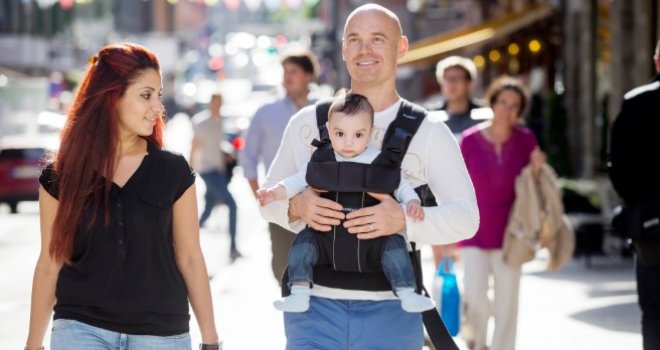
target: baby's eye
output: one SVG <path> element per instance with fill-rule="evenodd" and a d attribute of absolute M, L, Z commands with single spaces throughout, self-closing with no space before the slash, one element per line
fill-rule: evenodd
<path fill-rule="evenodd" d="M 335 133 L 337 135 L 335 136 L 342 137 L 344 136 L 344 133 L 340 131 L 339 131 Z"/>
<path fill-rule="evenodd" d="M 364 136 L 363 133 L 359 133 L 359 132 L 355 134 L 356 138 L 362 138 Z"/>

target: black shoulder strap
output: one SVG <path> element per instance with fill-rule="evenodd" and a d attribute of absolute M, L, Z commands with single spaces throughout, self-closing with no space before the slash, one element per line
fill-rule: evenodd
<path fill-rule="evenodd" d="M 409 145 L 413 137 L 427 114 L 426 111 L 405 100 L 404 99 L 395 118 L 390 124 L 384 136 L 381 152 L 373 163 L 381 164 L 385 165 L 390 164 L 397 167 L 400 167 Z"/>
<path fill-rule="evenodd" d="M 328 119 L 328 114 L 330 106 L 332 103 L 332 99 L 324 99 L 326 100 L 321 100 L 316 103 L 316 114 L 317 126 L 319 130 L 321 140 L 328 138 L 326 123 Z"/>
<path fill-rule="evenodd" d="M 404 149 L 401 150 L 404 155 L 413 137 L 419 128 L 422 122 L 428 113 L 426 110 L 406 100 L 403 100 L 396 117 L 392 123 L 391 122 L 384 136 L 383 143 L 384 147 L 390 139 L 398 134 L 405 134 L 406 138 L 405 141 Z"/>
<path fill-rule="evenodd" d="M 440 306 L 438 304 L 436 308 L 422 312 L 422 317 L 424 325 L 431 341 L 435 349 L 442 350 L 459 350 L 440 315 L 439 310 Z M 410 241 L 412 251 L 410 255 L 415 275 L 417 287 L 420 293 L 430 298 L 429 294 L 423 283 L 422 269 L 420 253 L 416 248 L 416 242 Z"/>

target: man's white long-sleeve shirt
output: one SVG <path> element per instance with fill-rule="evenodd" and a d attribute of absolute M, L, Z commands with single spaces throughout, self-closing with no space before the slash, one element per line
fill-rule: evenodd
<path fill-rule="evenodd" d="M 405 234 L 409 241 L 414 241 L 420 244 L 448 244 L 472 237 L 479 226 L 479 216 L 474 189 L 456 141 L 446 125 L 430 113 L 423 121 L 411 142 L 401 166 L 407 180 L 415 187 L 428 184 L 436 199 L 438 205 L 434 207 L 425 207 L 425 220 L 416 222 L 406 216 Z M 280 181 L 306 167 L 315 148 L 311 144 L 313 139 L 319 139 L 319 132 L 317 127 L 315 106 L 307 106 L 292 117 L 287 126 L 281 145 L 268 173 L 264 187 L 274 186 Z M 290 222 L 288 217 L 289 203 L 287 199 L 273 202 L 260 208 L 262 216 L 269 221 L 298 233 L 306 225 L 300 220 Z M 379 292 L 351 291 L 324 287 L 315 284 L 312 295 L 336 299 L 382 300 L 396 298 L 392 292 Z M 381 111 L 375 113 L 374 128 L 369 146 L 380 150 L 384 135 L 389 125 L 395 118 L 402 100 Z"/>

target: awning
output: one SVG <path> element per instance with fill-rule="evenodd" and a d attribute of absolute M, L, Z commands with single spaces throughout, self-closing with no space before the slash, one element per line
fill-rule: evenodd
<path fill-rule="evenodd" d="M 417 41 L 411 44 L 408 53 L 399 61 L 399 65 L 433 62 L 437 61 L 439 57 L 453 51 L 467 47 L 472 45 L 481 44 L 508 36 L 516 31 L 548 17 L 553 14 L 553 7 L 549 5 L 538 5 L 517 13 L 513 13 L 485 21 L 478 25 L 455 30 Z"/>

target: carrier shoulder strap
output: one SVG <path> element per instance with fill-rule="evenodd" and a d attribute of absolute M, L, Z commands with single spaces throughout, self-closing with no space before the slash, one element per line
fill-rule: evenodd
<path fill-rule="evenodd" d="M 325 99 L 317 102 L 316 105 L 316 117 L 317 125 L 320 135 L 320 140 L 329 139 L 328 132 L 326 127 L 326 123 L 328 119 L 328 114 L 330 107 L 332 103 L 332 99 Z"/>

